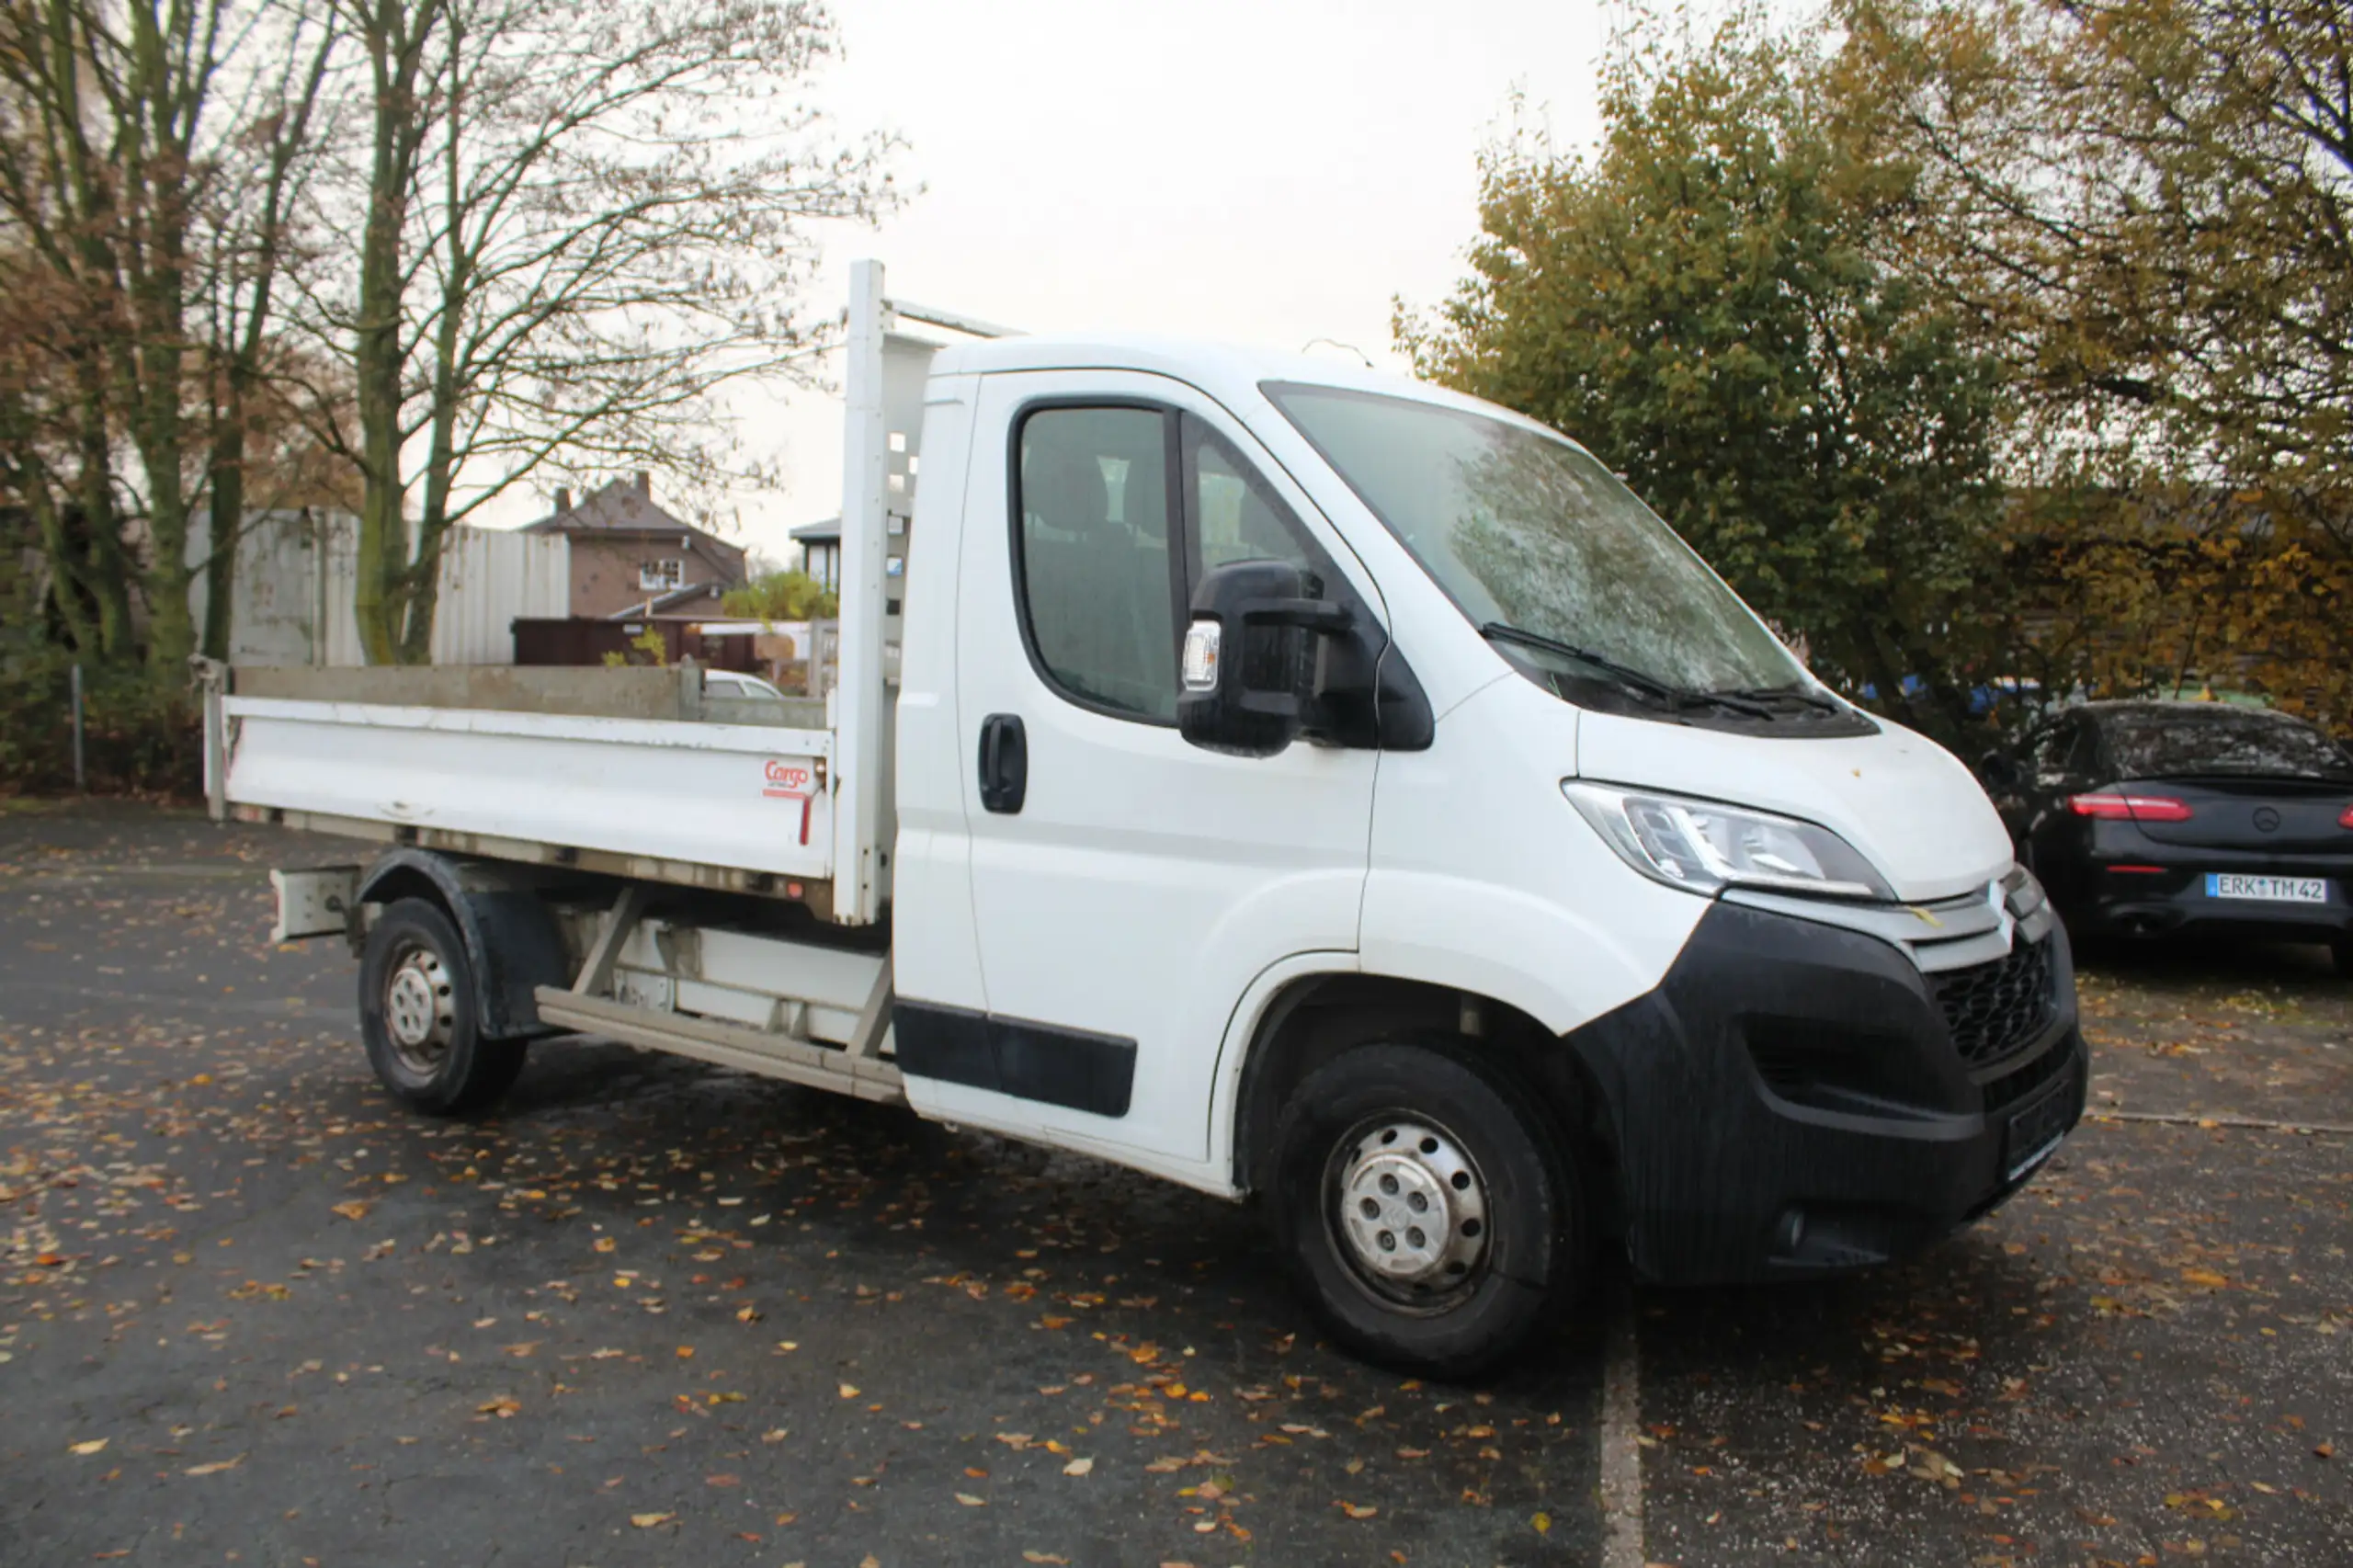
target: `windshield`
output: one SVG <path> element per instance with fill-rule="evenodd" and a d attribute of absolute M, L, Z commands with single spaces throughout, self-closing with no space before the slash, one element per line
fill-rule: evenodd
<path fill-rule="evenodd" d="M 1575 659 L 1537 644 L 1540 639 L 1684 693 L 1779 690 L 1807 685 L 1800 664 L 1662 520 L 1590 454 L 1564 440 L 1505 420 L 1405 398 L 1302 384 L 1269 383 L 1266 392 L 1476 626 L 1529 634 L 1510 640 L 1510 652 L 1552 668 Z"/>
<path fill-rule="evenodd" d="M 2101 730 L 2120 778 L 2252 776 L 2336 781 L 2353 780 L 2353 759 L 2318 730 L 2283 714 L 2219 706 L 2183 705 L 2115 710 L 2101 715 Z"/>

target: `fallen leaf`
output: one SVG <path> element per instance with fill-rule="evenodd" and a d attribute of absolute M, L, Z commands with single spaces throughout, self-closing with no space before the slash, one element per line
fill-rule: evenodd
<path fill-rule="evenodd" d="M 501 1419 L 510 1418 L 521 1409 L 520 1402 L 512 1397 L 502 1395 L 476 1405 L 477 1413 L 494 1415 Z"/>
<path fill-rule="evenodd" d="M 958 1503 L 968 1507 L 981 1507 L 986 1506 L 984 1499 L 970 1494 L 959 1492 L 954 1494 Z"/>
<path fill-rule="evenodd" d="M 1531 1525 L 1539 1534 L 1548 1533 L 1552 1526 L 1552 1521 L 1548 1513 L 1540 1510 L 1531 1517 Z"/>
<path fill-rule="evenodd" d="M 676 1516 L 673 1513 L 639 1513 L 631 1515 L 631 1523 L 637 1528 L 651 1528 L 674 1521 Z"/>
<path fill-rule="evenodd" d="M 101 1451 L 108 1446 L 110 1439 L 104 1437 L 72 1444 L 70 1451 L 76 1455 L 85 1456 L 92 1455 Z"/>
<path fill-rule="evenodd" d="M 233 1460 L 201 1464 L 186 1469 L 184 1473 L 189 1476 L 206 1476 L 232 1470 L 242 1464 L 244 1456 L 241 1454 Z"/>
<path fill-rule="evenodd" d="M 618 1243 L 616 1238 L 608 1236 L 597 1239 L 594 1244 L 594 1251 L 600 1253 L 610 1253 L 617 1250 Z"/>
<path fill-rule="evenodd" d="M 1069 1560 L 1059 1555 L 1024 1549 L 1023 1555 L 1024 1562 L 1034 1564 L 1052 1564 L 1066 1565 Z"/>
<path fill-rule="evenodd" d="M 365 1218 L 373 1206 L 369 1200 L 354 1199 L 332 1205 L 331 1212 L 356 1222 Z"/>
<path fill-rule="evenodd" d="M 2183 1278 L 2192 1284 L 2219 1289 L 2228 1285 L 2227 1276 L 2210 1269 L 2200 1267 L 2190 1267 L 2181 1270 Z"/>
<path fill-rule="evenodd" d="M 1090 1473 L 1094 1465 L 1093 1458 L 1080 1458 L 1073 1460 L 1063 1467 L 1063 1473 L 1068 1476 L 1082 1477 Z"/>
<path fill-rule="evenodd" d="M 846 1400 L 858 1397 L 860 1391 L 856 1386 L 844 1381 L 839 1386 L 839 1397 Z"/>
<path fill-rule="evenodd" d="M 1377 1506 L 1364 1505 L 1358 1505 L 1345 1501 L 1339 1501 L 1336 1506 L 1351 1519 L 1367 1519 L 1375 1517 L 1379 1511 Z"/>

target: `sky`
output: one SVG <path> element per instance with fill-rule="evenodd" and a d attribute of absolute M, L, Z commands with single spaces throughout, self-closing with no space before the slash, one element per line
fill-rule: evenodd
<path fill-rule="evenodd" d="M 847 264 L 864 256 L 882 260 L 890 295 L 1033 331 L 1119 330 L 1176 333 L 1297 349 L 1320 337 L 1356 347 L 1379 365 L 1401 368 L 1391 339 L 1392 298 L 1427 307 L 1450 291 L 1477 228 L 1477 153 L 1511 124 L 1513 100 L 1562 147 L 1587 142 L 1597 129 L 1596 82 L 1614 9 L 1594 0 L 834 0 L 844 55 L 827 65 L 813 95 L 845 133 L 892 131 L 908 144 L 893 165 L 911 195 L 879 228 L 830 227 L 811 304 L 830 312 L 846 298 Z M 786 529 L 837 512 L 840 413 L 828 395 L 739 398 L 747 448 L 782 460 L 790 478 L 783 493 L 733 496 L 738 540 L 787 561 Z"/>

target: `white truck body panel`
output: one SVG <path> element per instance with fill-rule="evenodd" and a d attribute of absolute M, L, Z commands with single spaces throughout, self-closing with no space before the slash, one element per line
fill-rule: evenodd
<path fill-rule="evenodd" d="M 579 848 L 821 881 L 830 876 L 833 802 L 824 788 L 834 739 L 824 731 L 230 696 L 220 706 L 237 736 L 227 751 L 226 799 L 235 805 Z"/>
<path fill-rule="evenodd" d="M 1132 1100 L 1122 1118 L 1013 1098 L 995 1090 L 910 1077 L 910 1101 L 931 1115 L 997 1125 L 1017 1115 L 1058 1135 L 1113 1141 L 1157 1159 L 1196 1163 L 1206 1157 L 1216 1049 L 1239 996 L 1268 964 L 1303 951 L 1351 952 L 1356 946 L 1378 753 L 1301 745 L 1264 760 L 1223 756 L 1188 745 L 1173 724 L 1138 722 L 1076 706 L 1048 684 L 1027 654 L 1012 589 L 1011 528 L 1000 525 L 1008 489 L 1008 442 L 991 439 L 971 455 L 960 556 L 913 563 L 923 603 L 956 600 L 956 731 L 971 736 L 989 713 L 1017 713 L 1027 722 L 1029 796 L 1017 813 L 984 811 L 973 768 L 957 766 L 969 852 L 935 842 L 926 853 L 964 865 L 965 897 L 947 876 L 942 920 L 970 919 L 980 973 L 936 974 L 914 954 L 901 960 L 901 993 L 1005 1018 L 1028 1019 L 1136 1042 Z M 1010 431 L 1025 409 L 1076 396 L 1145 399 L 1196 414 L 1260 462 L 1249 432 L 1196 390 L 1163 378 L 1099 370 L 993 376 L 982 383 L 976 427 Z M 1342 542 L 1310 522 L 1325 549 L 1345 559 Z M 927 574 L 940 567 L 956 572 L 961 592 Z M 939 839 L 959 829 L 941 812 Z M 1285 497 L 1312 519 L 1296 491 Z"/>

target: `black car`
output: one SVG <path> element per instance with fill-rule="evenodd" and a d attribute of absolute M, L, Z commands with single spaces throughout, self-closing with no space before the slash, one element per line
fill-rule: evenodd
<path fill-rule="evenodd" d="M 2075 935 L 2143 936 L 2193 929 L 2332 944 L 2339 971 L 2353 976 L 2353 755 L 2310 723 L 2276 712 L 2208 701 L 2099 701 L 2061 711 L 2029 733 L 2015 750 L 1985 756 L 1982 771 L 2024 862 L 2035 871 Z"/>

